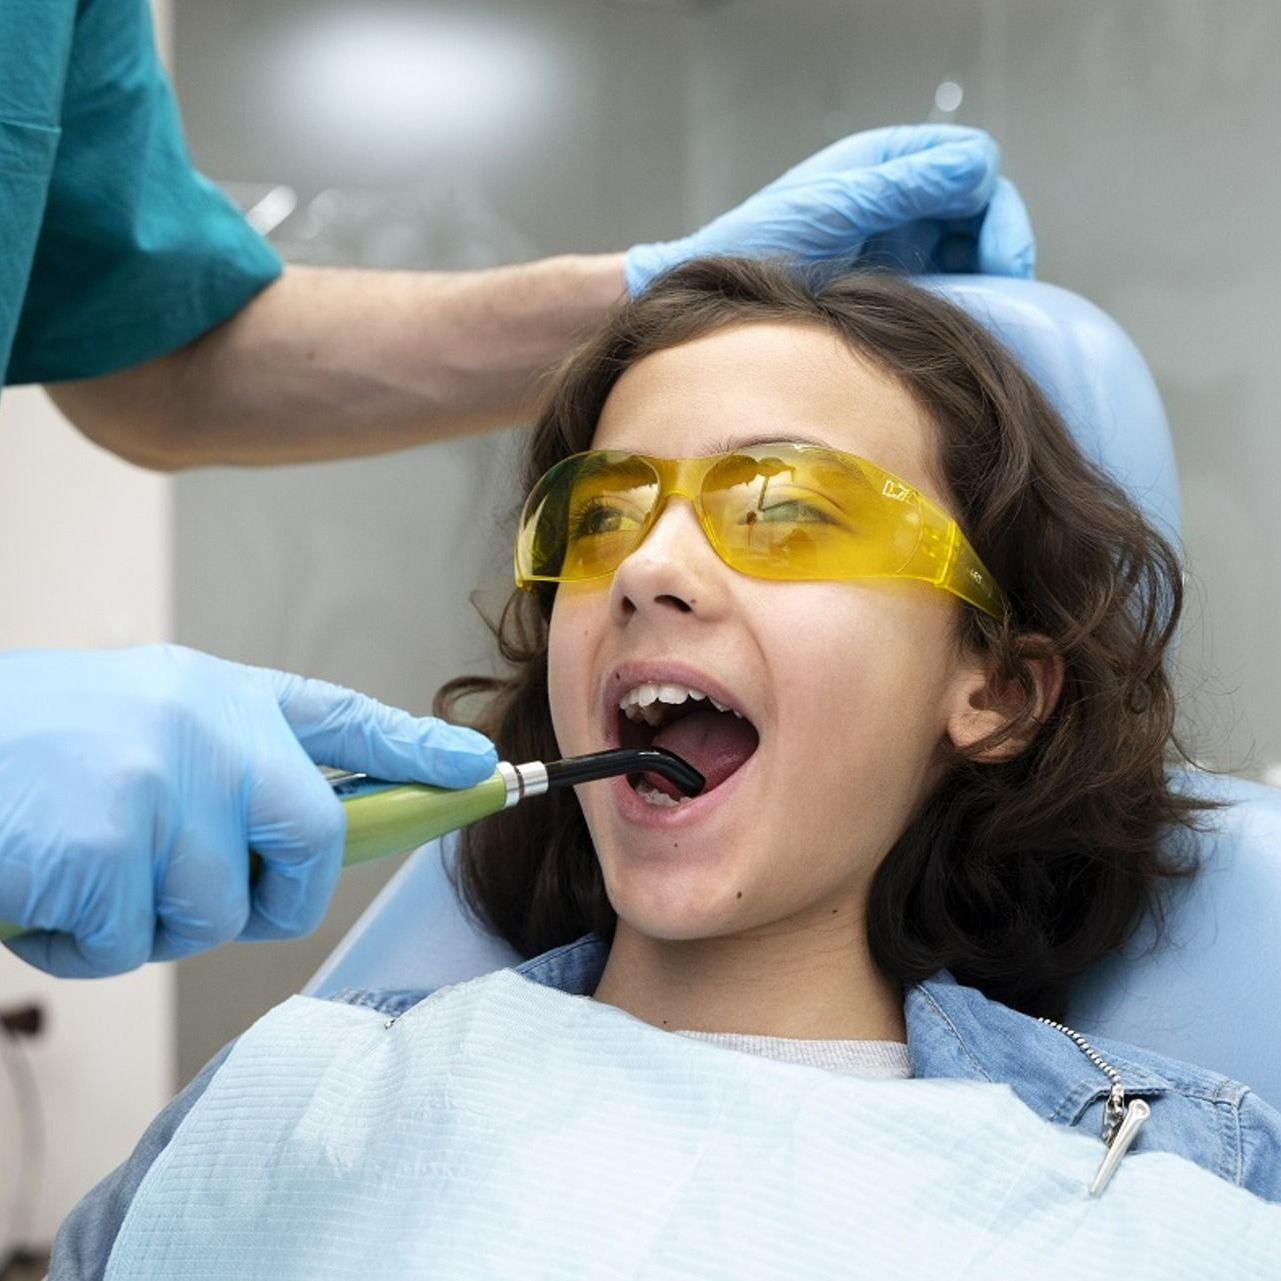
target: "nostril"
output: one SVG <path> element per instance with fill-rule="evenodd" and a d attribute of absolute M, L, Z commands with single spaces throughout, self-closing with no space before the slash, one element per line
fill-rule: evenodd
<path fill-rule="evenodd" d="M 681 612 L 691 612 L 692 608 L 692 603 L 688 603 L 676 596 L 669 594 L 662 594 L 655 598 L 657 603 L 662 604 L 669 604 L 675 607 Z"/>
<path fill-rule="evenodd" d="M 694 604 L 693 600 L 687 602 L 674 594 L 667 593 L 654 596 L 654 603 L 658 605 L 664 605 L 675 608 L 678 612 L 685 613 L 692 612 Z M 634 600 L 628 595 L 622 595 L 618 601 L 624 617 L 630 618 L 637 611 L 638 607 Z"/>

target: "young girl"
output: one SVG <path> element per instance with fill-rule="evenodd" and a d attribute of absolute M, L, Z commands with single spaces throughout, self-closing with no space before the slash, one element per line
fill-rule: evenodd
<path fill-rule="evenodd" d="M 1164 662 L 1181 603 L 1178 560 L 1116 485 L 1087 463 L 1030 379 L 981 327 L 937 297 L 884 275 L 850 276 L 814 291 L 778 268 L 712 259 L 680 268 L 618 314 L 562 371 L 530 443 L 514 595 L 499 630 L 510 679 L 454 681 L 444 699 L 490 694 L 487 728 L 508 760 L 542 759 L 650 742 L 686 756 L 708 779 L 694 800 L 650 776 L 590 784 L 477 824 L 464 835 L 459 884 L 470 905 L 529 960 L 515 974 L 631 1016 L 672 1056 L 725 1048 L 828 1070 L 806 1079 L 818 1096 L 833 1075 L 1002 1083 L 1041 1121 L 1102 1140 L 1099 1192 L 1126 1151 L 1170 1154 L 1269 1200 L 1281 1200 L 1281 1119 L 1241 1085 L 1143 1051 L 1087 1041 L 1057 1024 L 1072 979 L 1122 943 L 1153 904 L 1160 879 L 1196 871 L 1168 853 L 1199 807 L 1166 784 L 1174 710 Z M 52 1276 L 101 1276 L 144 1178 L 152 1203 L 194 1206 L 190 1169 L 173 1152 L 192 1148 L 207 1094 L 232 1118 L 245 1097 L 219 1084 L 252 1052 L 273 1071 L 252 1078 L 255 1105 L 266 1116 L 294 1041 L 252 1040 L 228 1060 L 225 1050 L 154 1124 L 130 1161 L 81 1203 L 61 1232 Z M 308 1160 L 338 1176 L 349 1156 L 298 1156 L 299 1135 L 343 1120 L 387 1084 L 373 1052 L 362 1051 L 355 1080 L 270 1141 L 272 1179 L 294 1178 Z M 177 1211 L 147 1220 L 181 1260 L 208 1223 Z M 350 1000 L 410 1026 L 427 993 L 358 993 Z M 447 1026 L 468 1053 L 500 1053 L 479 1015 Z M 461 1088 L 456 1070 L 429 1087 L 405 1125 Z M 204 1146 L 198 1184 L 212 1186 L 233 1152 Z M 235 1169 L 251 1185 L 262 1153 Z M 502 1164 L 487 1150 L 486 1178 Z"/>

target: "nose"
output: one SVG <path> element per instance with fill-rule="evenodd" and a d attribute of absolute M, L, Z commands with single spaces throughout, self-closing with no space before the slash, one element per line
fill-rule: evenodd
<path fill-rule="evenodd" d="M 625 622 L 639 613 L 669 612 L 710 617 L 716 613 L 725 598 L 724 575 L 730 573 L 708 541 L 688 500 L 674 497 L 669 500 L 639 547 L 623 560 L 612 578 L 610 608 L 615 621 Z"/>

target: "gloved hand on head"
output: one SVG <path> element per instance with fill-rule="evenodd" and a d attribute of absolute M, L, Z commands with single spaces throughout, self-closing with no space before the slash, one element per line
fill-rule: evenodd
<path fill-rule="evenodd" d="M 634 297 L 657 275 L 695 256 L 722 255 L 787 258 L 801 265 L 830 262 L 840 270 L 867 260 L 909 272 L 959 271 L 1030 277 L 1034 269 L 1035 243 L 1026 209 L 1013 184 L 998 175 L 999 151 L 994 141 L 982 130 L 942 124 L 884 128 L 848 136 L 810 157 L 701 230 L 679 240 L 634 246 L 625 257 L 625 273 L 629 291 Z"/>
<path fill-rule="evenodd" d="M 104 652 L 30 651 L 0 655 L 0 918 L 29 928 L 7 945 L 28 962 L 59 976 L 84 977 L 121 973 L 146 961 L 178 958 L 231 939 L 265 939 L 304 934 L 320 921 L 339 872 L 346 825 L 342 807 L 314 765 L 319 762 L 392 780 L 462 787 L 484 780 L 497 765 L 496 752 L 483 735 L 430 718 L 416 718 L 337 685 L 224 661 L 173 645 Z M 250 885 L 248 851 L 261 855 L 262 873 Z"/>

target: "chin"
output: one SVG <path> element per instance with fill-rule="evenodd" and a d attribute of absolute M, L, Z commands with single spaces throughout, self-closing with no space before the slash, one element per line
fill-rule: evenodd
<path fill-rule="evenodd" d="M 734 920 L 735 910 L 733 902 L 716 901 L 721 895 L 706 892 L 679 894 L 668 892 L 640 892 L 635 886 L 614 888 L 607 881 L 607 893 L 618 919 L 618 925 L 638 936 L 662 942 L 692 942 L 734 933 L 743 926 Z"/>

